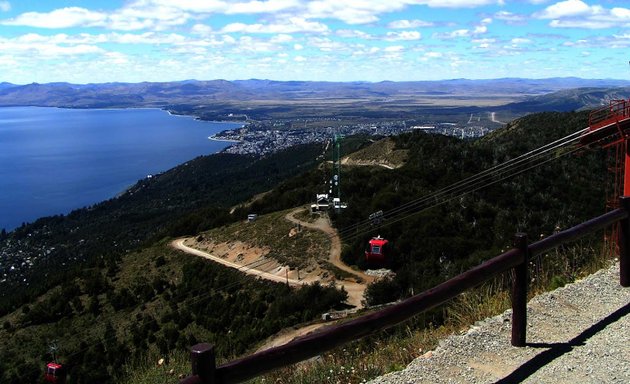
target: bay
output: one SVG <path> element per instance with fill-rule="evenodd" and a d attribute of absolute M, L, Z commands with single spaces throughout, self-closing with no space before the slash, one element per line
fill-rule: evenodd
<path fill-rule="evenodd" d="M 169 115 L 166 111 L 154 109 L 87 110 L 34 107 L 9 107 L 0 109 L 0 229 L 12 230 L 24 222 L 31 222 L 40 217 L 68 213 L 74 209 L 88 206 L 113 197 L 144 177 L 164 171 L 198 156 L 219 152 L 231 143 L 209 140 L 208 137 L 225 129 L 232 129 L 241 125 L 237 123 L 204 122 L 187 117 Z"/>

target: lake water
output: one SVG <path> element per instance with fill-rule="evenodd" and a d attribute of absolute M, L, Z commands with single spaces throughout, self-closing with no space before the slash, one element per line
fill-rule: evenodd
<path fill-rule="evenodd" d="M 171 116 L 167 112 L 154 109 L 86 110 L 28 107 L 0 108 L 0 229 L 12 230 L 24 222 L 31 222 L 40 217 L 61 214 L 111 198 L 147 175 L 161 172 L 201 155 L 216 153 L 226 147 L 230 143 L 208 140 L 213 133 L 241 126 L 235 123 L 202 122 L 189 117 Z"/>

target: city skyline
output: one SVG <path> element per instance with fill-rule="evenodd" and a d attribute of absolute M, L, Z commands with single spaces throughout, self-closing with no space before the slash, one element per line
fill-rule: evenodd
<path fill-rule="evenodd" d="M 535 0 L 351 0 L 342 2 L 331 0 L 304 1 L 300 0 L 238 1 L 151 0 L 111 1 L 30 1 L 0 0 L 0 80 L 18 84 L 56 82 L 89 83 L 228 79 L 233 80 L 255 78 L 278 80 L 333 81 L 436 80 L 459 78 L 482 79 L 509 77 L 539 78 L 568 77 L 630 79 L 629 55 L 630 41 L 630 7 L 622 0 L 573 0 L 557 1 Z"/>

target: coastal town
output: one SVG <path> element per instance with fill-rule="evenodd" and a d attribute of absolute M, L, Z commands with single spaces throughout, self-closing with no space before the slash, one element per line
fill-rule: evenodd
<path fill-rule="evenodd" d="M 318 142 L 324 142 L 336 134 L 345 136 L 354 135 L 391 136 L 410 131 L 423 131 L 428 133 L 452 136 L 464 139 L 469 139 L 483 136 L 492 130 L 500 127 L 500 124 L 483 125 L 479 124 L 444 122 L 433 122 L 420 125 L 410 124 L 402 120 L 373 123 L 362 123 L 343 125 L 339 125 L 335 127 L 315 128 L 306 127 L 308 121 L 304 122 L 304 128 L 296 128 L 294 124 L 283 121 L 255 122 L 247 122 L 242 128 L 226 130 L 210 137 L 208 139 L 233 142 L 234 143 L 222 151 L 225 153 L 266 155 L 297 145 Z"/>

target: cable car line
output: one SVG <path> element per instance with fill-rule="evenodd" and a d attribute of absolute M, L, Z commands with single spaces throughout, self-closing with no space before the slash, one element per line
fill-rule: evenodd
<path fill-rule="evenodd" d="M 579 138 L 583 136 L 586 130 L 579 131 L 515 158 L 481 172 L 477 174 L 436 191 L 430 194 L 404 204 L 398 207 L 384 213 L 384 220 L 388 222 L 392 215 L 395 216 L 420 208 L 424 209 L 427 202 L 435 201 L 437 205 L 442 203 L 437 199 L 447 197 L 452 194 L 459 196 L 466 193 L 469 190 L 477 190 L 479 184 L 489 182 L 494 178 L 508 172 L 513 172 L 514 175 L 524 172 L 518 170 L 519 167 L 527 165 L 546 154 L 561 148 L 569 144 L 575 143 Z M 341 229 L 338 234 L 345 239 L 351 238 L 368 231 L 365 227 L 367 226 L 371 227 L 371 222 L 369 219 Z M 503 176 L 499 180 L 503 180 L 513 175 Z M 529 166 L 526 170 L 533 168 Z"/>
<path fill-rule="evenodd" d="M 412 216 L 446 203 L 452 200 L 536 168 L 552 161 L 572 154 L 583 148 L 578 146 L 560 153 L 556 152 L 571 144 L 575 144 L 582 138 L 588 136 L 591 132 L 587 128 L 578 131 L 514 158 L 492 167 L 419 198 L 403 204 L 388 211 L 384 211 L 378 216 L 381 220 L 378 225 L 387 226 L 404 220 Z M 183 293 L 178 297 L 172 297 L 171 300 L 183 300 L 177 303 L 179 307 L 192 305 L 219 291 L 223 291 L 244 284 L 243 279 L 222 286 L 203 293 L 203 288 Z M 73 335 L 83 342 L 92 338 L 98 339 L 98 344 L 118 339 L 118 334 L 128 332 L 136 323 L 132 322 L 117 329 L 113 335 L 100 337 L 101 330 L 98 326 Z M 350 240 L 373 231 L 372 219 L 365 219 L 337 231 L 339 237 L 345 240 Z M 258 268 L 276 261 L 271 259 L 263 260 L 259 259 L 235 269 L 242 272 Z M 84 348 L 63 356 L 67 359 L 83 353 L 94 345 Z M 603 141 L 617 134 L 616 133 L 600 138 L 597 142 Z M 140 325 L 150 324 L 159 320 L 154 317 L 148 321 Z M 108 325 L 102 324 L 102 332 Z M 330 239 L 333 235 L 327 235 Z M 161 302 L 163 306 L 167 302 Z"/>
<path fill-rule="evenodd" d="M 476 181 L 481 178 L 500 172 L 504 172 L 504 169 L 518 165 L 536 156 L 563 146 L 576 140 L 575 136 L 582 134 L 585 130 L 581 130 L 566 137 L 555 141 L 535 150 L 531 151 L 516 158 L 512 159 L 483 171 L 470 177 L 445 187 L 430 194 L 404 204 L 387 212 L 390 215 L 397 211 L 406 209 L 408 207 L 423 201 L 433 199 L 437 196 L 466 185 Z M 356 227 L 366 224 L 369 220 L 365 220 L 340 230 L 340 234 L 351 231 Z"/>
<path fill-rule="evenodd" d="M 468 191 L 464 191 L 457 195 L 449 197 L 432 205 L 426 207 L 422 207 L 421 209 L 412 211 L 405 214 L 402 213 L 392 219 L 388 219 L 384 225 L 384 226 L 393 224 L 406 219 L 412 216 L 443 204 L 455 199 L 459 198 L 467 194 L 481 189 L 517 175 L 523 173 L 539 166 L 543 165 L 556 159 L 573 153 L 579 150 L 579 147 L 563 154 L 559 157 L 555 158 L 551 158 L 523 169 L 517 172 L 486 183 Z M 367 233 L 372 229 L 359 232 L 351 236 L 348 236 L 347 239 L 351 239 Z"/>

